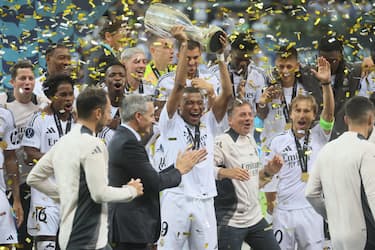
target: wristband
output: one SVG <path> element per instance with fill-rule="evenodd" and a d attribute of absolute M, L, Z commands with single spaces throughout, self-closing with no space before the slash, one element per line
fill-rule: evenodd
<path fill-rule="evenodd" d="M 223 53 L 221 54 L 216 54 L 217 60 L 223 62 L 225 61 L 225 58 Z"/>
<path fill-rule="evenodd" d="M 322 118 L 321 117 L 319 122 L 320 126 L 323 130 L 327 130 L 328 131 L 332 130 L 332 129 L 334 125 L 334 120 L 331 122 L 326 121 Z"/>
<path fill-rule="evenodd" d="M 267 106 L 267 104 L 264 104 L 258 103 L 258 107 L 262 109 L 265 109 Z"/>
<path fill-rule="evenodd" d="M 321 82 L 322 87 L 323 86 L 326 86 L 331 84 L 331 82 L 324 82 L 326 83 Z"/>

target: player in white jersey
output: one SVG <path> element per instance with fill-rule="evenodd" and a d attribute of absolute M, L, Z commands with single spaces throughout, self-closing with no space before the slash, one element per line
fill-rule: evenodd
<path fill-rule="evenodd" d="M 276 188 L 272 190 L 271 186 L 267 191 L 276 191 L 277 195 L 276 208 L 269 207 L 269 211 L 273 210 L 273 228 L 276 238 L 279 242 L 281 249 L 295 249 L 296 245 L 300 249 L 310 250 L 323 248 L 324 241 L 323 222 L 322 217 L 315 212 L 304 196 L 304 191 L 308 177 L 315 159 L 319 151 L 328 141 L 333 125 L 334 101 L 333 94 L 330 83 L 330 67 L 328 61 L 321 57 L 318 60 L 318 72 L 314 71 L 315 76 L 320 80 L 323 92 L 323 110 L 320 118 L 320 122 L 313 127 L 313 122 L 318 111 L 318 106 L 313 96 L 309 95 L 298 95 L 292 101 L 290 108 L 290 116 L 292 123 L 292 128 L 273 138 L 270 145 L 270 151 L 266 153 L 266 160 L 272 159 L 273 155 L 281 155 L 284 161 L 284 165 L 278 174 L 274 176 L 272 181 Z"/>
<path fill-rule="evenodd" d="M 213 197 L 217 194 L 215 185 L 213 156 L 214 152 L 214 136 L 216 135 L 218 123 L 223 119 L 228 103 L 232 96 L 230 80 L 223 54 L 218 56 L 221 73 L 222 89 L 221 93 L 215 100 L 211 110 L 204 114 L 204 101 L 199 89 L 191 87 L 186 87 L 186 79 L 190 73 L 196 72 L 198 64 L 195 57 L 189 57 L 187 37 L 182 26 L 177 26 L 172 28 L 173 35 L 180 43 L 179 56 L 174 87 L 160 116 L 159 124 L 163 145 L 167 150 L 165 161 L 167 165 L 175 162 L 178 152 L 193 144 L 193 149 L 204 148 L 208 151 L 207 159 L 198 164 L 187 174 L 182 177 L 181 183 L 178 187 L 164 190 L 161 199 L 161 215 L 162 225 L 161 236 L 158 242 L 158 249 L 169 250 L 181 249 L 188 240 L 190 249 L 217 249 L 217 233 Z M 220 37 L 220 42 L 225 45 L 226 37 Z"/>
<path fill-rule="evenodd" d="M 109 187 L 107 174 L 108 154 L 105 144 L 94 135 L 99 131 L 111 120 L 110 111 L 110 102 L 104 90 L 95 88 L 88 88 L 79 95 L 77 102 L 78 123 L 67 136 L 60 139 L 38 162 L 28 177 L 28 183 L 61 203 L 61 225 L 59 236 L 60 249 L 111 249 L 107 246 L 108 228 L 107 209 L 106 202 L 114 201 L 119 202 L 127 202 L 142 194 L 143 186 L 139 180 L 133 180 L 121 187 Z M 55 175 L 56 183 L 50 182 L 49 177 Z"/>
<path fill-rule="evenodd" d="M 374 114 L 374 105 L 366 98 L 357 96 L 350 99 L 345 105 L 345 121 L 348 125 L 349 131 L 344 133 L 336 139 L 330 142 L 322 148 L 315 162 L 314 167 L 306 187 L 306 196 L 317 212 L 327 219 L 330 232 L 333 249 L 347 250 L 356 249 L 375 249 L 375 225 L 374 221 L 375 207 L 375 184 L 373 180 L 375 173 L 374 163 L 375 155 L 375 145 L 366 140 L 372 132 L 375 119 Z"/>
<path fill-rule="evenodd" d="M 14 117 L 16 128 L 11 135 L 11 141 L 13 145 L 20 144 L 28 122 L 34 113 L 41 109 L 42 106 L 48 105 L 49 100 L 45 97 L 41 97 L 34 94 L 33 91 L 35 83 L 34 68 L 33 64 L 30 61 L 22 60 L 16 63 L 11 69 L 11 78 L 10 82 L 13 87 L 13 93 L 15 100 L 6 104 L 6 108 L 11 111 Z M 22 206 L 25 214 L 28 214 L 30 203 L 30 188 L 26 183 L 26 178 L 31 168 L 31 166 L 25 163 L 24 158 L 25 153 L 24 152 L 23 147 L 19 147 L 16 151 L 17 158 L 20 174 L 20 190 Z M 20 244 L 23 244 L 24 249 L 31 249 L 32 243 L 24 240 L 31 237 L 27 233 L 26 223 L 22 223 L 22 224 L 18 231 L 21 240 Z"/>
<path fill-rule="evenodd" d="M 18 167 L 16 163 L 16 156 L 15 151 L 19 146 L 19 144 L 13 144 L 11 140 L 11 134 L 15 129 L 14 120 L 11 112 L 0 106 L 0 246 L 10 247 L 13 244 L 18 243 L 16 226 L 19 227 L 23 221 L 23 212 L 19 192 L 19 180 Z M 7 185 L 5 183 L 4 179 L 8 180 L 12 189 L 13 199 L 13 211 L 8 201 L 6 194 Z M 4 175 L 6 171 L 7 176 Z"/>
<path fill-rule="evenodd" d="M 111 122 L 107 127 L 106 125 L 98 135 L 98 137 L 103 139 L 107 146 L 108 145 L 113 136 L 114 133 L 120 122 L 119 108 L 121 104 L 122 100 L 124 96 L 125 83 L 126 79 L 126 71 L 124 66 L 120 62 L 115 64 L 111 65 L 106 69 L 104 81 L 110 99 L 111 105 L 111 118 L 112 118 Z"/>
<path fill-rule="evenodd" d="M 257 49 L 257 44 L 254 38 L 250 34 L 242 33 L 235 33 L 229 36 L 231 42 L 230 47 L 230 60 L 228 64 L 228 69 L 232 84 L 232 90 L 235 96 L 245 100 L 250 103 L 252 107 L 256 107 L 256 105 L 259 101 L 262 94 L 262 89 L 266 86 L 265 77 L 262 69 L 258 68 L 251 59 L 252 56 Z M 215 75 L 219 79 L 220 74 L 218 66 L 215 65 L 209 68 Z"/>
<path fill-rule="evenodd" d="M 34 115 L 25 131 L 22 143 L 28 158 L 28 162 L 36 162 L 64 135 L 69 132 L 74 122 L 72 113 L 74 97 L 73 90 L 74 81 L 69 76 L 63 75 L 57 75 L 57 76 L 49 78 L 47 82 L 43 85 L 46 95 L 52 102 L 45 110 Z M 27 224 L 29 234 L 35 237 L 37 249 L 43 249 L 48 246 L 55 247 L 55 241 L 60 219 L 59 212 L 59 205 L 54 201 L 44 194 L 39 192 L 35 189 L 31 189 L 31 201 Z"/>
<path fill-rule="evenodd" d="M 268 79 L 271 81 L 271 85 L 266 89 L 264 91 L 259 101 L 258 107 L 257 109 L 259 117 L 264 120 L 264 127 L 261 134 L 261 138 L 262 146 L 268 145 L 271 139 L 276 135 L 290 128 L 290 104 L 293 98 L 306 89 L 304 88 L 298 80 L 296 72 L 298 72 L 300 67 L 298 60 L 298 56 L 297 51 L 294 47 L 290 48 L 285 47 L 281 47 L 277 53 L 275 63 L 277 71 L 275 75 L 269 77 L 274 77 L 277 79 Z"/>
<path fill-rule="evenodd" d="M 146 82 L 144 79 L 144 75 L 146 67 L 147 61 L 144 51 L 142 49 L 134 47 L 135 48 L 128 48 L 123 51 L 121 55 L 121 63 L 125 66 L 126 70 L 126 75 L 125 94 L 137 93 L 142 95 L 153 96 L 155 95 L 155 86 L 150 82 Z"/>
<path fill-rule="evenodd" d="M 212 104 L 215 97 L 220 91 L 220 81 L 211 71 L 202 69 L 199 66 L 200 61 L 202 52 L 201 50 L 201 46 L 198 41 L 190 40 L 186 42 L 188 47 L 186 57 L 183 59 L 188 60 L 187 68 L 187 72 L 186 87 L 193 87 L 201 89 L 203 93 L 207 99 L 207 105 L 210 107 Z M 170 72 L 170 73 L 163 75 L 159 80 L 157 89 L 164 98 L 168 98 L 173 90 L 177 77 L 177 72 Z"/>

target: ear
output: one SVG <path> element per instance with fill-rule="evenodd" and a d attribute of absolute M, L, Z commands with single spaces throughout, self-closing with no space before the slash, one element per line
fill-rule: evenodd
<path fill-rule="evenodd" d="M 14 84 L 15 82 L 13 78 L 12 79 L 11 77 L 10 82 L 14 87 Z"/>
<path fill-rule="evenodd" d="M 94 114 L 95 120 L 100 120 L 102 115 L 102 110 L 100 108 L 96 108 L 94 111 Z"/>
<path fill-rule="evenodd" d="M 150 46 L 150 50 L 149 48 L 151 54 L 154 54 L 155 52 L 155 47 L 154 46 Z"/>
<path fill-rule="evenodd" d="M 344 121 L 347 126 L 349 125 L 349 119 L 345 114 L 344 116 Z"/>
<path fill-rule="evenodd" d="M 140 112 L 136 112 L 134 115 L 134 117 L 137 122 L 138 123 L 142 117 L 142 114 Z"/>

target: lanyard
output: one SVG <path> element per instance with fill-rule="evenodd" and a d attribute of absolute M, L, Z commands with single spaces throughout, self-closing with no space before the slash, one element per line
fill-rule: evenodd
<path fill-rule="evenodd" d="M 286 123 L 288 123 L 290 122 L 289 109 L 288 104 L 287 106 L 286 100 L 283 89 L 282 92 L 283 90 L 282 100 L 283 112 Z M 297 89 L 297 85 L 296 80 L 293 86 L 292 95 L 291 100 L 292 100 L 296 97 Z"/>
<path fill-rule="evenodd" d="M 144 92 L 144 90 L 143 81 L 141 81 L 138 88 L 138 92 L 139 94 L 143 94 Z M 132 87 L 127 83 L 126 82 L 125 87 L 126 92 L 130 92 L 131 94 Z"/>
<path fill-rule="evenodd" d="M 308 149 L 309 137 L 310 137 L 310 133 L 309 130 L 305 136 L 304 144 L 303 145 L 303 149 L 298 139 L 294 133 L 293 131 L 293 134 L 295 142 L 297 148 L 299 161 L 302 172 L 307 172 L 307 161 L 308 157 L 306 153 Z"/>
<path fill-rule="evenodd" d="M 155 63 L 151 62 L 150 65 L 153 72 L 157 79 L 159 79 L 161 76 L 160 72 L 158 70 L 154 64 Z M 167 68 L 167 72 L 170 72 L 170 70 L 168 66 Z"/>
<path fill-rule="evenodd" d="M 234 80 L 234 75 L 233 68 L 232 70 L 228 64 L 228 72 L 230 72 L 230 78 L 232 85 L 233 97 L 236 97 L 237 95 Z M 243 75 L 242 81 L 243 80 L 247 80 L 247 76 L 248 74 L 247 70 L 246 70 Z M 238 74 L 236 75 L 240 75 L 242 74 Z M 238 83 L 241 84 L 241 82 Z"/>
<path fill-rule="evenodd" d="M 71 129 L 72 117 L 71 113 L 69 116 L 66 127 L 65 132 L 64 134 L 63 132 L 61 122 L 56 112 L 54 112 L 54 118 L 57 129 L 58 129 L 59 137 L 60 138 L 65 134 L 67 134 Z"/>
<path fill-rule="evenodd" d="M 198 150 L 200 147 L 200 130 L 199 128 L 200 124 L 196 125 L 195 126 L 194 138 L 192 133 L 191 130 L 187 127 L 189 126 L 185 126 L 188 132 L 189 136 L 193 142 L 193 147 L 192 149 L 194 150 Z"/>

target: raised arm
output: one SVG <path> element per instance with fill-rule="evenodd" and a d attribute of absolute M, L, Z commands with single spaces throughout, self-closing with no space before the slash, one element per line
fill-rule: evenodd
<path fill-rule="evenodd" d="M 171 93 L 169 97 L 166 106 L 169 118 L 172 118 L 178 107 L 180 101 L 183 95 L 183 89 L 185 88 L 187 75 L 187 68 L 188 62 L 186 58 L 187 46 L 187 41 L 188 39 L 183 26 L 176 26 L 171 28 L 171 32 L 175 38 L 179 41 L 180 45 L 178 56 L 178 62 L 176 72 L 175 82 Z"/>
<path fill-rule="evenodd" d="M 326 133 L 330 133 L 333 127 L 334 115 L 334 105 L 335 107 L 334 97 L 331 85 L 331 74 L 330 65 L 328 61 L 323 57 L 319 57 L 317 62 L 318 68 L 318 72 L 313 69 L 311 71 L 320 82 L 322 86 L 323 100 L 323 108 L 320 119 L 320 124 Z"/>
<path fill-rule="evenodd" d="M 220 36 L 220 41 L 223 47 L 223 50 L 217 55 L 218 59 L 218 62 L 220 73 L 221 91 L 219 95 L 215 100 L 213 104 L 212 110 L 214 114 L 217 121 L 220 122 L 223 118 L 227 110 L 227 106 L 233 95 L 232 85 L 227 66 L 224 60 L 224 54 L 223 56 L 224 47 L 225 49 L 227 43 L 226 38 L 225 36 Z"/>

